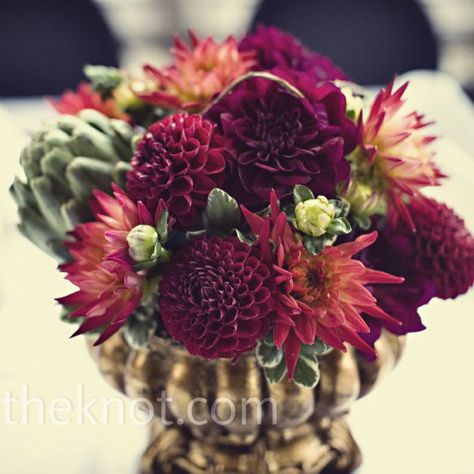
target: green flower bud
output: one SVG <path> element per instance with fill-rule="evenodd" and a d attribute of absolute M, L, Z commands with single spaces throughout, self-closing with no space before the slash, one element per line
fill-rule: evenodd
<path fill-rule="evenodd" d="M 367 218 L 375 213 L 380 203 L 380 197 L 369 185 L 359 182 L 351 181 L 343 197 L 351 204 L 351 213 L 358 217 Z"/>
<path fill-rule="evenodd" d="M 136 226 L 131 230 L 127 236 L 127 240 L 129 247 L 129 254 L 134 261 L 139 263 L 151 260 L 155 258 L 157 243 L 159 246 L 158 238 L 158 234 L 155 228 L 149 225 L 142 224 L 137 226 Z"/>
<path fill-rule="evenodd" d="M 113 96 L 118 107 L 122 110 L 131 110 L 138 109 L 144 105 L 143 101 L 135 94 L 133 84 L 138 81 L 133 82 L 124 82 L 117 87 L 113 92 Z"/>
<path fill-rule="evenodd" d="M 299 230 L 314 237 L 318 237 L 326 233 L 327 228 L 328 228 L 335 216 L 335 207 L 330 203 L 326 197 L 320 195 L 315 199 L 311 199 L 298 203 L 295 208 L 296 226 Z"/>
<path fill-rule="evenodd" d="M 360 114 L 364 106 L 364 102 L 361 96 L 355 94 L 351 87 L 345 85 L 341 85 L 343 86 L 339 88 L 344 95 L 346 99 L 346 113 L 349 118 L 355 122 L 358 120 Z"/>

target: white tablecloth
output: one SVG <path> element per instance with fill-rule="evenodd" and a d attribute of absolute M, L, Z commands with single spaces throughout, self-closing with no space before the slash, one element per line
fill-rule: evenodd
<path fill-rule="evenodd" d="M 127 474 L 134 472 L 135 462 L 146 442 L 146 429 L 128 419 L 121 425 L 119 416 L 112 416 L 109 424 L 96 424 L 88 418 L 83 425 L 74 420 L 61 426 L 50 423 L 42 424 L 38 414 L 57 397 L 67 397 L 75 401 L 82 384 L 85 399 L 116 397 L 116 393 L 103 381 L 87 354 L 82 339 L 69 340 L 70 327 L 58 321 L 58 308 L 52 299 L 67 293 L 70 289 L 56 270 L 54 262 L 16 233 L 16 210 L 7 193 L 7 188 L 14 174 L 18 172 L 18 154 L 25 140 L 24 129 L 35 128 L 46 112 L 44 104 L 37 100 L 24 101 L 4 101 L 0 110 L 0 141 L 3 150 L 0 186 L 0 399 L 9 392 L 13 398 L 21 399 L 23 387 L 28 386 L 28 397 L 41 399 L 30 403 L 28 424 L 21 423 L 21 405 L 13 403 L 15 424 L 7 424 L 5 402 L 0 401 L 0 472 L 15 474 L 39 473 L 60 474 L 64 472 L 82 474 L 104 473 Z M 470 474 L 474 471 L 472 445 L 474 421 L 474 388 L 471 345 L 474 332 L 474 291 L 454 301 L 433 301 L 422 310 L 427 331 L 409 336 L 406 352 L 398 368 L 368 397 L 355 404 L 351 416 L 353 432 L 364 453 L 363 474 L 436 473 Z M 407 93 L 412 105 L 437 120 L 436 131 L 443 136 L 436 145 L 441 167 L 452 178 L 444 186 L 429 193 L 449 203 L 466 219 L 470 228 L 474 230 L 473 196 L 474 178 L 474 112 L 471 104 L 456 84 L 443 74 L 417 72 L 409 75 L 412 83 Z"/>

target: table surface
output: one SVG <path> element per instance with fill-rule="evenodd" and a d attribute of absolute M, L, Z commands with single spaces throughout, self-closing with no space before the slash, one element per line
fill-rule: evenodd
<path fill-rule="evenodd" d="M 23 423 L 21 405 L 14 402 L 13 424 L 7 423 L 5 403 L 0 400 L 0 465 L 10 474 L 24 474 L 33 472 L 63 473 L 65 466 L 70 474 L 134 473 L 136 460 L 146 443 L 146 429 L 126 417 L 124 424 L 117 414 L 107 423 L 86 418 L 80 424 L 78 416 L 64 418 L 65 424 L 42 423 L 40 415 L 58 396 L 77 401 L 81 390 L 86 401 L 118 396 L 99 375 L 80 338 L 69 340 L 70 326 L 60 323 L 54 298 L 66 294 L 70 289 L 55 268 L 55 263 L 20 236 L 15 229 L 16 210 L 6 191 L 11 180 L 19 170 L 17 156 L 26 139 L 25 131 L 35 128 L 48 112 L 43 100 L 0 101 L 0 138 L 4 149 L 0 188 L 0 325 L 0 399 L 8 393 L 15 399 L 31 399 L 28 409 L 29 423 Z M 474 421 L 474 390 L 471 347 L 474 330 L 474 291 L 452 301 L 434 300 L 421 310 L 427 331 L 409 336 L 406 351 L 397 369 L 368 397 L 354 404 L 350 419 L 354 434 L 364 453 L 363 474 L 389 474 L 429 472 L 433 474 L 466 474 L 474 472 L 472 449 Z M 433 128 L 441 137 L 436 144 L 440 166 L 451 178 L 442 188 L 430 190 L 430 194 L 454 207 L 465 218 L 470 230 L 474 229 L 473 197 L 474 175 L 474 109 L 455 82 L 444 74 L 418 71 L 401 77 L 411 79 L 408 95 L 410 105 L 438 122 Z M 131 409 L 129 400 L 122 398 L 126 408 Z"/>

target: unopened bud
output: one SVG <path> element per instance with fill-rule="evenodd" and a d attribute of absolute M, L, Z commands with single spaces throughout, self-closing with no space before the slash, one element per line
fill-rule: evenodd
<path fill-rule="evenodd" d="M 296 223 L 296 227 L 303 232 L 314 237 L 318 237 L 324 234 L 334 218 L 335 214 L 335 207 L 330 203 L 326 197 L 320 195 L 315 199 L 310 199 L 306 201 L 298 203 L 295 209 Z"/>
<path fill-rule="evenodd" d="M 158 234 L 155 228 L 149 225 L 141 224 L 132 229 L 127 236 L 127 240 L 129 247 L 129 254 L 134 261 L 139 263 L 148 261 L 154 258 L 156 253 L 156 247 L 158 243 Z"/>

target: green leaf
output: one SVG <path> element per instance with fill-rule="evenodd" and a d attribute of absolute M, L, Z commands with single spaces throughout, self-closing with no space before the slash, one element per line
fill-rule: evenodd
<path fill-rule="evenodd" d="M 191 240 L 191 239 L 199 237 L 207 234 L 207 231 L 204 229 L 198 229 L 200 230 L 191 231 L 187 231 L 185 235 L 187 240 Z"/>
<path fill-rule="evenodd" d="M 97 65 L 86 65 L 84 68 L 84 73 L 91 82 L 91 85 L 94 90 L 100 93 L 103 99 L 109 98 L 114 90 L 124 79 L 123 75 L 119 69 L 112 67 Z"/>
<path fill-rule="evenodd" d="M 60 313 L 60 320 L 63 322 L 70 324 L 77 324 L 83 321 L 83 319 L 81 318 L 71 318 L 70 315 L 74 310 L 74 308 L 73 307 L 65 306 L 61 306 Z"/>
<path fill-rule="evenodd" d="M 264 343 L 270 346 L 275 346 L 273 335 L 273 332 L 271 331 L 269 331 L 266 336 L 262 339 L 263 343 Z"/>
<path fill-rule="evenodd" d="M 331 199 L 330 198 L 329 203 L 333 205 L 335 209 L 335 217 L 345 217 L 349 214 L 350 208 L 350 203 L 344 199 L 340 198 L 342 199 Z"/>
<path fill-rule="evenodd" d="M 270 368 L 264 368 L 264 374 L 266 378 L 269 383 L 278 383 L 282 381 L 287 373 L 285 359 L 283 358 L 277 366 Z"/>
<path fill-rule="evenodd" d="M 327 233 L 332 234 L 338 235 L 343 234 L 347 234 L 351 232 L 352 230 L 350 223 L 347 218 L 343 217 L 338 217 L 340 218 L 333 219 L 327 229 Z"/>
<path fill-rule="evenodd" d="M 275 367 L 282 361 L 283 357 L 283 350 L 277 348 L 273 345 L 272 347 L 264 342 L 260 341 L 258 344 L 256 352 L 257 359 L 259 363 L 262 367 L 271 368 Z"/>
<path fill-rule="evenodd" d="M 93 158 L 82 157 L 78 157 L 67 166 L 65 174 L 69 183 L 69 187 L 74 197 L 80 200 L 85 201 L 89 199 L 94 189 L 99 189 L 105 192 L 111 192 L 111 179 L 114 168 L 114 164 L 101 161 Z"/>
<path fill-rule="evenodd" d="M 315 358 L 308 358 L 300 354 L 295 370 L 293 378 L 293 382 L 297 385 L 303 388 L 314 388 L 318 383 L 320 378 L 320 374 L 318 360 Z"/>
<path fill-rule="evenodd" d="M 139 142 L 143 139 L 144 135 L 143 133 L 139 133 L 132 136 L 131 141 L 132 149 L 135 150 Z"/>
<path fill-rule="evenodd" d="M 154 333 L 158 326 L 158 322 L 154 314 L 148 314 L 144 311 L 140 311 L 140 306 L 128 320 L 124 330 L 124 336 L 128 343 L 134 348 L 138 349 L 147 346 L 150 338 Z"/>
<path fill-rule="evenodd" d="M 293 189 L 293 196 L 295 204 L 309 200 L 315 198 L 314 195 L 310 189 L 305 186 L 301 185 L 295 185 Z"/>
<path fill-rule="evenodd" d="M 323 249 L 325 244 L 325 236 L 317 237 L 313 237 L 304 235 L 303 239 L 303 243 L 305 247 L 312 255 L 316 255 L 320 253 Z"/>
<path fill-rule="evenodd" d="M 159 241 L 162 243 L 165 243 L 168 237 L 168 225 L 169 211 L 166 209 L 164 209 L 160 216 L 156 229 L 157 232 L 159 237 Z"/>
<path fill-rule="evenodd" d="M 371 220 L 369 216 L 359 216 L 353 215 L 352 218 L 356 225 L 358 225 L 361 229 L 366 230 L 368 230 L 371 226 Z"/>
<path fill-rule="evenodd" d="M 238 226 L 241 216 L 240 210 L 237 201 L 224 191 L 218 188 L 215 188 L 209 193 L 206 210 L 206 215 L 211 227 L 216 227 L 216 228 L 229 231 Z"/>
<path fill-rule="evenodd" d="M 252 245 L 255 243 L 256 239 L 255 237 L 251 235 L 247 235 L 243 233 L 238 229 L 234 229 L 234 231 L 238 239 L 242 242 L 247 244 L 248 245 Z"/>
<path fill-rule="evenodd" d="M 322 340 L 317 338 L 312 345 L 304 344 L 301 345 L 301 353 L 304 357 L 313 358 L 317 356 L 328 352 L 332 348 L 322 341 Z"/>

